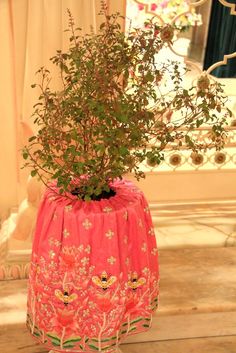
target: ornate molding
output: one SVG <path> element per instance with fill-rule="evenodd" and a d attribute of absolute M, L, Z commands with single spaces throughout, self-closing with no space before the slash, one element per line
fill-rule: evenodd
<path fill-rule="evenodd" d="M 200 0 L 198 1 L 197 1 L 193 3 L 191 1 L 190 6 L 193 7 L 197 7 L 202 5 L 208 1 L 210 0 Z"/>
<path fill-rule="evenodd" d="M 223 60 L 216 63 L 212 65 L 207 69 L 206 73 L 209 74 L 216 68 L 222 65 L 227 65 L 228 60 L 232 58 L 236 58 L 236 52 L 233 53 L 225 55 L 224 56 Z"/>
<path fill-rule="evenodd" d="M 4 264 L 0 265 L 0 281 L 9 280 L 24 279 L 28 278 L 29 273 L 29 269 L 30 263 L 28 262 L 20 264 L 17 263 L 11 264 Z"/>
<path fill-rule="evenodd" d="M 230 8 L 230 14 L 232 15 L 236 15 L 236 4 L 230 3 L 228 1 L 224 0 L 219 0 L 220 3 L 224 6 Z"/>

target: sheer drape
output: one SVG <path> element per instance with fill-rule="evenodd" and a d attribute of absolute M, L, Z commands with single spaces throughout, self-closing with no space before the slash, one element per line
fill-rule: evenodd
<path fill-rule="evenodd" d="M 63 32 L 67 27 L 68 22 L 67 7 L 71 10 L 77 24 L 85 32 L 89 32 L 91 24 L 96 31 L 103 18 L 97 15 L 100 9 L 100 0 L 0 0 L 0 7 L 0 119 L 1 124 L 0 133 L 0 160 L 1 164 L 0 173 L 0 215 L 8 208 L 18 204 L 24 193 L 26 173 L 20 170 L 20 155 L 19 150 L 22 146 L 32 124 L 30 117 L 33 105 L 37 99 L 39 93 L 31 88 L 31 84 L 36 82 L 35 72 L 42 66 L 47 66 L 54 76 L 54 84 L 57 85 L 57 77 L 49 60 L 55 53 L 57 49 L 65 49 L 68 44 L 67 38 L 68 34 Z M 110 13 L 116 11 L 124 13 L 125 0 L 113 0 L 108 3 Z"/>

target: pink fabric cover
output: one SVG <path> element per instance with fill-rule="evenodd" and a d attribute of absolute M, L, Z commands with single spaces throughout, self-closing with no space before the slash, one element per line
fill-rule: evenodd
<path fill-rule="evenodd" d="M 159 280 L 158 263 L 158 254 L 153 226 L 148 206 L 143 194 L 130 181 L 118 180 L 112 184 L 112 188 L 116 191 L 116 195 L 108 199 L 88 202 L 80 201 L 74 196 L 72 200 L 56 194 L 51 189 L 46 190 L 39 210 L 34 239 L 29 284 L 27 325 L 33 335 L 49 348 L 59 352 L 113 352 L 128 335 L 145 331 L 151 326 L 152 314 L 158 306 L 158 284 Z"/>

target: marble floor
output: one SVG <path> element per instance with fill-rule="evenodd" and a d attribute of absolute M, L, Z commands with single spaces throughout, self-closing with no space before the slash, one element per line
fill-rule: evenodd
<path fill-rule="evenodd" d="M 205 338 L 176 340 L 156 342 L 145 343 L 141 343 L 129 345 L 125 345 L 121 347 L 123 353 L 236 353 L 236 336 L 229 336 L 227 337 L 211 337 Z"/>
<path fill-rule="evenodd" d="M 236 353 L 236 247 L 213 248 L 191 249 L 159 250 L 161 280 L 160 285 L 160 303 L 158 312 L 154 315 L 152 329 L 143 334 L 131 336 L 121 348 L 124 353 L 136 353 L 140 352 L 155 353 Z M 0 282 L 0 353 L 46 353 L 45 347 L 36 343 L 27 332 L 25 325 L 25 317 L 27 284 L 27 280 L 13 280 Z"/>
<path fill-rule="evenodd" d="M 236 353 L 236 336 L 225 336 L 223 337 L 213 337 L 201 338 L 189 339 L 173 340 L 165 341 L 151 342 L 128 344 L 121 345 L 121 352 L 124 353 Z M 46 349 L 40 345 L 31 341 L 26 340 L 22 340 L 22 344 L 14 347 L 15 335 L 10 336 L 11 340 L 9 344 L 5 343 L 2 339 L 2 335 L 0 335 L 0 347 L 2 353 L 49 353 Z"/>
<path fill-rule="evenodd" d="M 182 204 L 162 204 L 151 205 L 151 211 L 158 245 L 160 249 L 182 248 L 218 246 L 236 246 L 236 201 L 227 201 L 225 202 L 218 202 Z"/>

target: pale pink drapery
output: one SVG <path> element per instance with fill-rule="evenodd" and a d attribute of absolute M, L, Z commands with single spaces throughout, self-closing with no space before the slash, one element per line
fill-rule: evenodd
<path fill-rule="evenodd" d="M 0 132 L 0 217 L 7 210 L 13 206 L 18 205 L 20 200 L 25 196 L 25 185 L 28 172 L 19 170 L 21 162 L 19 150 L 26 141 L 32 127 L 31 115 L 33 104 L 37 101 L 38 91 L 31 89 L 31 84 L 36 81 L 35 72 L 42 66 L 47 66 L 53 74 L 55 72 L 49 60 L 55 53 L 57 49 L 65 49 L 67 45 L 67 34 L 63 32 L 67 27 L 68 20 L 66 8 L 70 9 L 78 26 L 83 28 L 84 32 L 89 32 L 91 24 L 96 30 L 101 22 L 101 17 L 97 16 L 100 6 L 100 0 L 0 0 L 0 7 L 0 121 L 1 125 Z M 118 11 L 124 14 L 125 0 L 108 0 L 110 12 Z M 54 85 L 59 83 L 55 74 Z"/>

